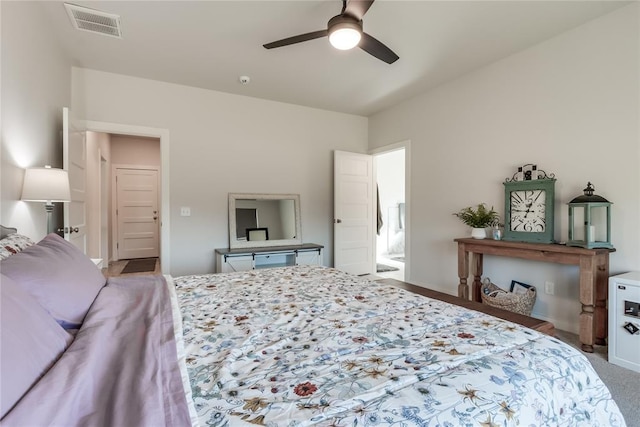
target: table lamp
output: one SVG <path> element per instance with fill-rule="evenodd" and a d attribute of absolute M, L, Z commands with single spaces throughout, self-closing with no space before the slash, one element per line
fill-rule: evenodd
<path fill-rule="evenodd" d="M 54 232 L 54 228 L 52 222 L 53 202 L 70 202 L 70 190 L 68 172 L 65 170 L 45 166 L 44 168 L 30 168 L 25 170 L 22 194 L 21 200 L 35 202 L 45 202 L 45 209 L 47 213 L 47 234 Z"/>

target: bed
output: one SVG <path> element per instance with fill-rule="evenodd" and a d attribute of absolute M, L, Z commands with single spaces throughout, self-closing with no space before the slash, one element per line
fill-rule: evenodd
<path fill-rule="evenodd" d="M 300 266 L 232 273 L 172 277 L 138 276 L 104 279 L 90 260 L 62 239 L 52 234 L 36 244 L 27 245 L 0 262 L 2 286 L 2 425 L 224 426 L 247 425 L 284 426 L 320 425 L 467 426 L 625 426 L 625 421 L 607 389 L 582 353 L 552 337 L 481 313 L 324 267 Z M 42 323 L 30 326 L 40 334 L 47 329 L 49 334 L 22 344 L 28 325 L 12 328 L 20 305 Z M 24 353 L 44 353 L 38 369 L 21 376 Z M 4 391 L 17 376 L 27 385 L 10 394 L 14 401 L 6 402 Z"/>

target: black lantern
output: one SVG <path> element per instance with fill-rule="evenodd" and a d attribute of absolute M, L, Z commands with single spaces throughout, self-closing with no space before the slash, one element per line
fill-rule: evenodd
<path fill-rule="evenodd" d="M 569 232 L 567 245 L 582 247 L 590 249 L 595 248 L 613 248 L 611 241 L 611 207 L 612 203 L 600 196 L 594 194 L 594 186 L 589 182 L 587 186 L 584 190 L 584 195 L 576 197 L 569 202 Z"/>

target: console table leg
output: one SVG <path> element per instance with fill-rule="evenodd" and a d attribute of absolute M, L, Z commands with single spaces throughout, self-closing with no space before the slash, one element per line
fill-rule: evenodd
<path fill-rule="evenodd" d="M 459 278 L 458 293 L 458 297 L 468 300 L 469 298 L 469 287 L 467 281 L 469 274 L 468 252 L 466 252 L 464 244 L 458 244 L 458 274 Z"/>
<path fill-rule="evenodd" d="M 608 332 L 608 312 L 607 308 L 608 290 L 609 264 L 609 257 L 604 255 L 599 255 L 596 260 L 597 268 L 595 280 L 596 291 L 595 312 L 595 344 L 600 345 L 606 345 L 607 343 L 606 339 Z"/>
<path fill-rule="evenodd" d="M 596 322 L 595 310 L 596 290 L 596 263 L 592 257 L 580 257 L 580 264 L 579 282 L 580 290 L 580 301 L 582 305 L 582 310 L 580 316 L 580 341 L 582 350 L 586 352 L 593 352 L 594 339 Z"/>
<path fill-rule="evenodd" d="M 481 302 L 481 279 L 483 272 L 483 253 L 474 253 L 474 259 L 473 266 L 474 264 L 473 273 L 474 277 L 473 288 L 473 294 L 472 296 L 474 301 Z"/>
<path fill-rule="evenodd" d="M 458 297 L 468 300 L 469 298 L 469 287 L 467 282 L 467 278 L 462 278 L 461 276 L 460 281 L 460 282 L 458 286 Z"/>
<path fill-rule="evenodd" d="M 581 346 L 582 350 L 589 353 L 594 353 L 594 346 L 593 348 L 594 341 L 593 337 L 594 321 L 594 317 L 593 306 L 582 305 L 582 311 L 580 315 L 580 335 Z"/>

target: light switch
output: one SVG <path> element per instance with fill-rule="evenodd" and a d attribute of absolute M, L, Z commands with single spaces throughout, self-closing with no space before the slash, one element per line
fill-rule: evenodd
<path fill-rule="evenodd" d="M 190 207 L 181 207 L 180 215 L 183 216 L 191 216 L 191 214 Z"/>

